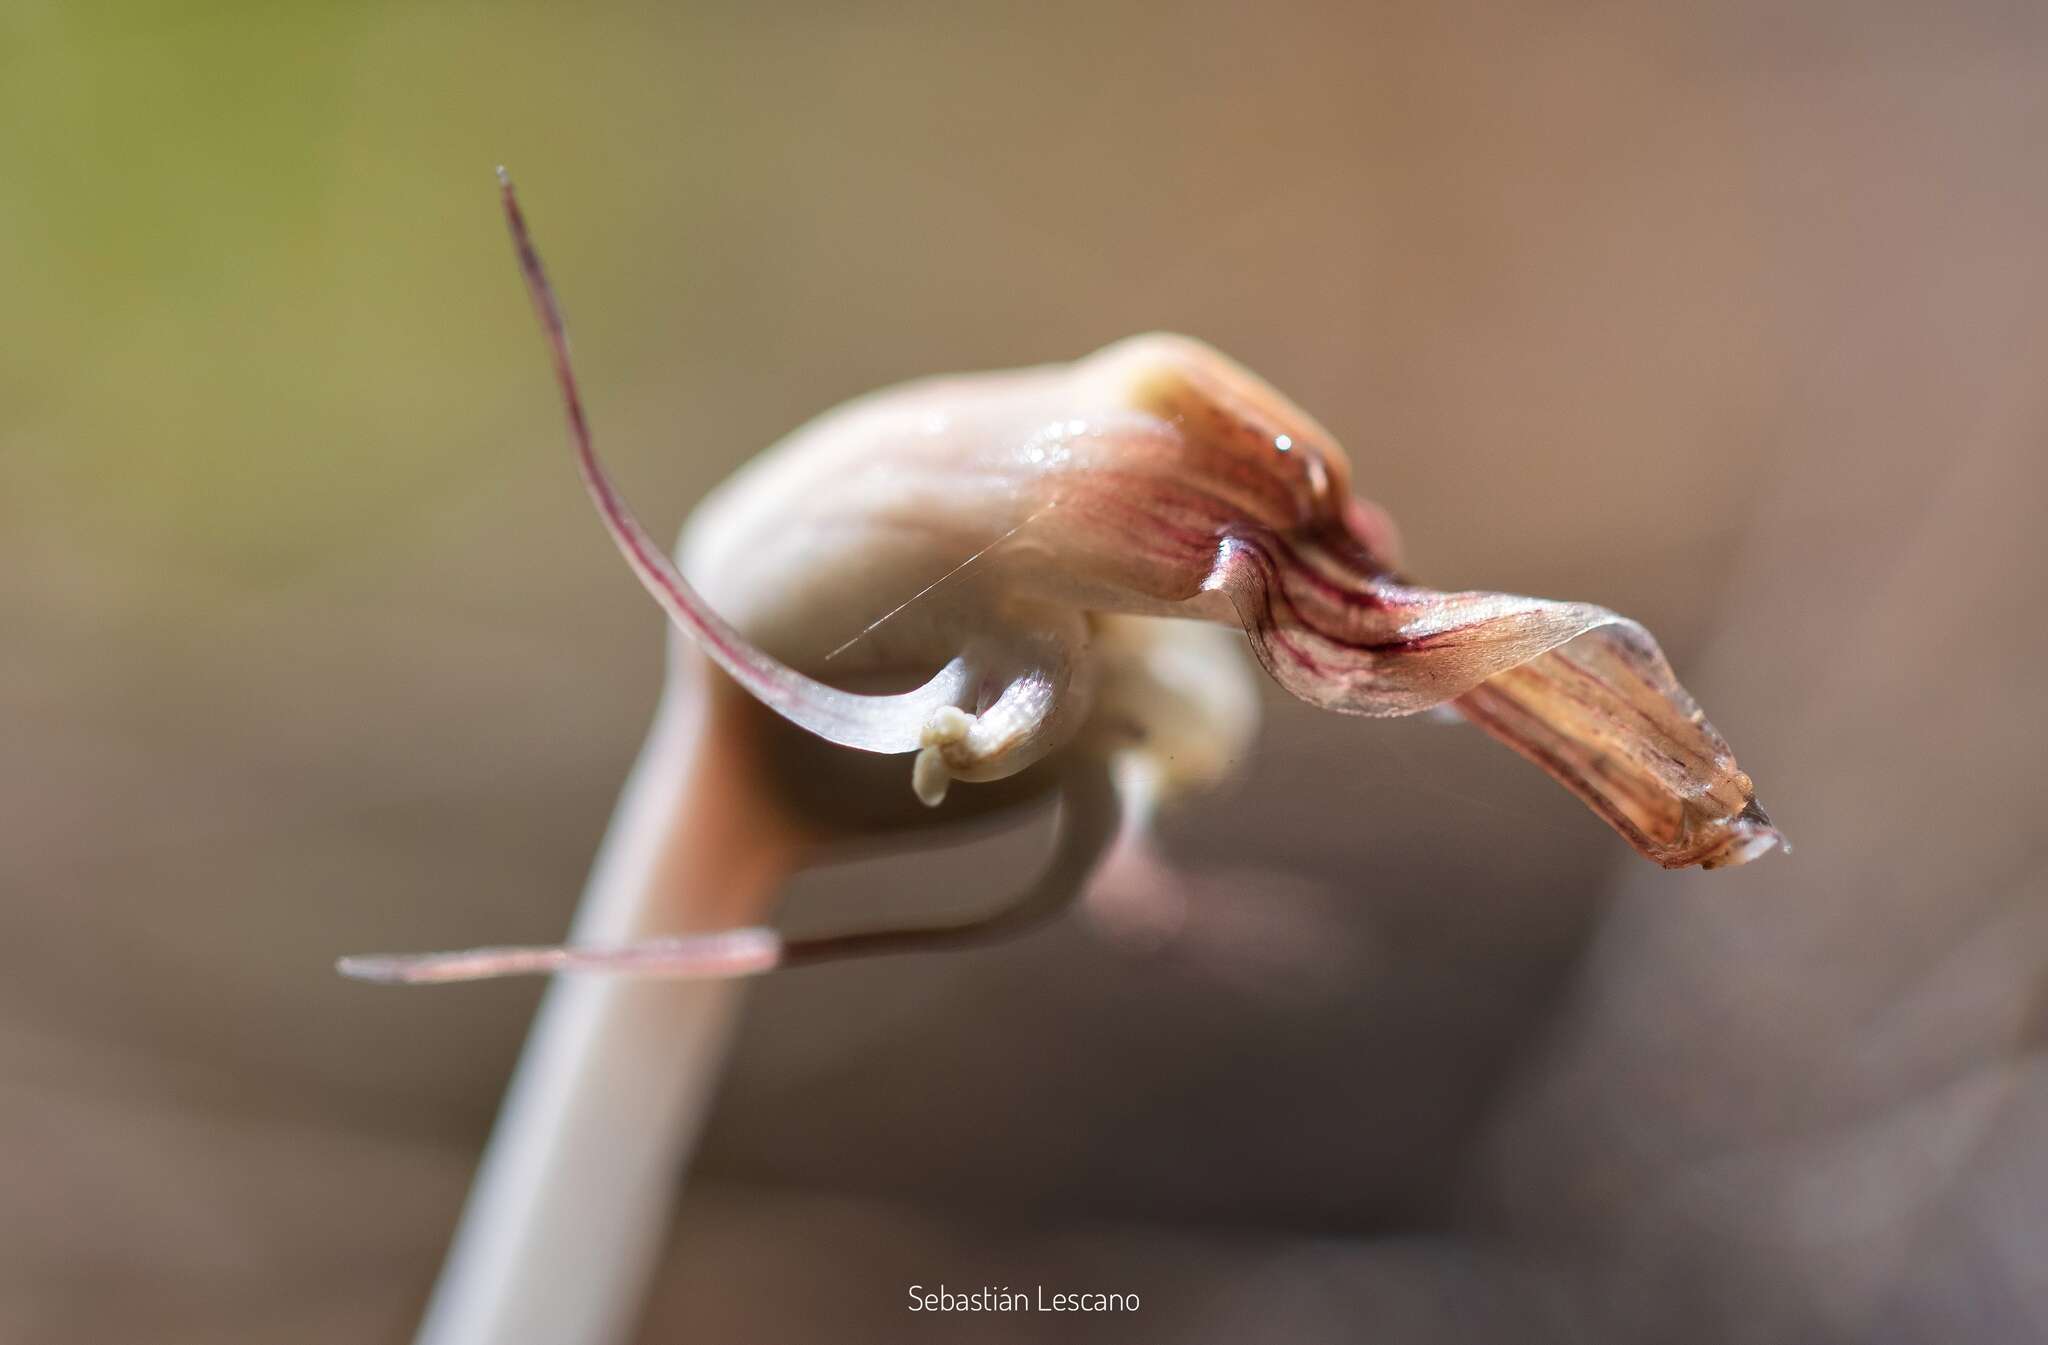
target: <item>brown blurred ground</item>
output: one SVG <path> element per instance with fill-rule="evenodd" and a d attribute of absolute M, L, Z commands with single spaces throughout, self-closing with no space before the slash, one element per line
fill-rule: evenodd
<path fill-rule="evenodd" d="M 542 11 L 469 4 L 340 12 L 21 6 L 0 21 L 0 292 L 0 1079 L 0 1337 L 10 1341 L 405 1340 L 538 987 L 379 992 L 332 977 L 338 951 L 557 937 L 653 698 L 660 629 L 578 499 L 490 195 L 489 166 L 513 164 L 568 297 L 602 436 L 663 528 L 743 456 L 823 405 L 900 376 L 1063 357 L 1148 326 L 1199 333 L 1272 377 L 1337 431 L 1429 579 L 1604 601 L 1649 623 L 1742 757 L 1798 852 L 1716 876 L 1651 872 L 1560 790 L 1473 732 L 1427 723 L 1336 723 L 1282 703 L 1234 788 L 1169 821 L 1166 848 L 1209 882 L 1182 940 L 1152 956 L 1109 945 L 1078 921 L 1001 951 L 810 971 L 760 985 L 647 1333 L 650 1340 L 1050 1339 L 1056 1319 L 910 1318 L 908 1283 L 1136 1289 L 1146 1310 L 1089 1328 L 1116 1340 L 2026 1341 L 2048 1336 L 2048 897 L 2039 874 L 2043 453 L 2048 450 L 2048 24 L 2028 5 L 1092 7 Z M 960 855 L 807 882 L 792 919 L 989 872 Z M 1027 834 L 988 843 L 1028 863 Z"/>

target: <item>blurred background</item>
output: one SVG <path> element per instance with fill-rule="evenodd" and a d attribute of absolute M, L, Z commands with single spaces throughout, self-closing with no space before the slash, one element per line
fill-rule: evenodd
<path fill-rule="evenodd" d="M 1060 359 L 1150 327 L 1197 333 L 1275 380 L 1347 442 L 1361 488 L 1395 512 L 1425 580 L 1605 602 L 1654 629 L 1798 848 L 1726 874 L 1656 872 L 1541 774 L 1466 727 L 1331 720 L 1272 696 L 1267 733 L 1230 788 L 1167 819 L 1163 847 L 1188 876 L 1186 929 L 1151 952 L 1105 939 L 1082 919 L 992 951 L 809 970 L 759 984 L 647 1323 L 645 1339 L 1249 1341 L 2024 1341 L 2048 1336 L 2048 905 L 2038 816 L 2048 344 L 2048 20 L 2028 4 L 969 6 L 72 5 L 16 0 L 0 23 L 0 1210 L 0 1337 L 10 1341 L 405 1341 L 429 1288 L 539 984 L 402 992 L 340 982 L 338 952 L 558 938 L 657 692 L 663 629 L 580 498 L 493 194 L 492 166 L 512 166 L 565 295 L 600 436 L 657 532 L 738 462 L 824 406 L 905 376 Z M 904 1288 L 941 1281 L 1137 1291 L 1137 1317 L 912 1318 Z M 923 864 L 891 862 L 805 880 L 796 917 L 935 881 Z M 1044 837 L 1030 828 L 942 861 L 973 875 L 1031 863 Z"/>

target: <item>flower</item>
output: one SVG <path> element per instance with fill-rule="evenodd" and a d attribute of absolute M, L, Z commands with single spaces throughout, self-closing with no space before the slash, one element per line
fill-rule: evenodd
<path fill-rule="evenodd" d="M 719 978 L 848 953 L 950 945 L 1043 915 L 1076 893 L 1106 848 L 1115 811 L 1144 822 L 1161 796 L 1214 779 L 1252 734 L 1257 711 L 1240 661 L 1185 626 L 1188 620 L 1241 627 L 1264 670 L 1298 699 L 1339 713 L 1386 718 L 1448 706 L 1552 775 L 1648 858 L 1668 868 L 1740 865 L 1783 843 L 1730 752 L 1643 627 L 1602 607 L 1495 593 L 1433 591 L 1400 574 L 1398 533 L 1383 510 L 1352 493 L 1350 466 L 1333 436 L 1266 382 L 1201 342 L 1162 333 L 1129 338 L 1069 364 L 927 380 L 868 395 L 820 417 L 744 466 L 697 509 L 674 560 L 638 524 L 594 450 L 557 304 L 508 182 L 503 198 L 533 302 L 547 334 L 581 475 L 618 549 L 682 634 L 745 693 L 818 740 L 870 753 L 911 755 L 915 797 L 937 808 L 955 781 L 1002 781 L 1045 761 L 1067 787 L 1069 817 L 1052 868 L 1008 914 L 936 929 L 864 932 L 788 945 L 763 929 L 606 949 L 510 949 L 346 961 L 343 969 L 375 979 L 427 981 L 582 967 Z M 906 683 L 911 690 L 861 691 L 842 684 Z M 1100 784 L 1113 760 L 1120 800 Z"/>
<path fill-rule="evenodd" d="M 1128 732 L 1148 693 L 1142 659 L 1100 657 L 1108 618 L 1179 617 L 1239 624 L 1265 670 L 1302 701 L 1350 715 L 1399 716 L 1447 704 L 1562 782 L 1646 856 L 1667 867 L 1741 864 L 1780 843 L 1748 779 L 1642 627 L 1601 607 L 1485 592 L 1437 592 L 1400 575 L 1397 535 L 1381 510 L 1351 493 L 1349 465 L 1332 435 L 1266 383 L 1199 341 L 1155 334 L 1122 341 L 1070 365 L 926 381 L 868 396 L 820 418 L 744 468 L 697 511 L 678 568 L 644 539 L 583 438 L 578 446 L 601 513 L 654 593 L 742 686 L 797 724 L 844 746 L 915 754 L 918 795 L 936 804 L 950 781 L 1002 779 L 1062 749 L 1138 751 L 1159 724 Z M 858 696 L 819 681 L 828 671 L 897 674 L 940 667 L 916 692 Z M 1143 647 L 1148 637 L 1121 623 L 1112 644 Z M 1098 703 L 1121 707 L 1115 722 L 1089 722 Z M 1219 658 L 1212 676 L 1226 682 L 1235 670 Z"/>

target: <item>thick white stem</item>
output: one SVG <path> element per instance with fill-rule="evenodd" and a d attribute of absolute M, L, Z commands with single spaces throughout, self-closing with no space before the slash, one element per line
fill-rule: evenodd
<path fill-rule="evenodd" d="M 649 1278 L 661 1251 L 683 1169 L 709 1111 L 744 990 L 739 980 L 687 981 L 570 974 L 552 983 L 534 1023 L 417 1341 L 419 1345 L 610 1345 L 628 1338 L 639 1317 Z M 762 817 L 747 766 L 729 751 L 730 716 L 719 716 L 711 677 L 676 679 L 622 795 L 574 924 L 574 942 L 596 944 L 759 923 L 794 862 L 794 848 Z"/>

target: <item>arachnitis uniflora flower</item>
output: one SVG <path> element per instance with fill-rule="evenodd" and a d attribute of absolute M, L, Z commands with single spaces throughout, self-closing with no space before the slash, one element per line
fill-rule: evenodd
<path fill-rule="evenodd" d="M 344 970 L 372 980 L 439 981 L 568 968 L 641 974 L 565 980 L 545 1005 L 423 1339 L 603 1340 L 622 1327 L 652 1251 L 671 1176 L 703 1111 L 734 1002 L 719 980 L 827 957 L 939 947 L 1010 931 L 1056 911 L 1080 890 L 1124 817 L 1143 822 L 1161 797 L 1222 775 L 1256 727 L 1256 698 L 1237 632 L 1276 682 L 1303 701 L 1348 715 L 1397 716 L 1448 706 L 1555 777 L 1648 859 L 1667 867 L 1740 865 L 1780 843 L 1746 776 L 1643 628 L 1601 607 L 1492 593 L 1432 591 L 1404 577 L 1393 525 L 1355 492 L 1346 457 L 1330 432 L 1257 376 L 1197 340 L 1158 334 L 1127 339 L 1068 364 L 916 382 L 831 410 L 746 465 L 699 506 L 673 560 L 637 524 L 594 452 L 556 303 L 508 183 L 503 202 L 560 383 L 580 470 L 606 528 L 678 633 L 671 686 L 567 946 L 345 960 Z M 767 924 L 783 879 L 847 838 L 903 833 L 1057 788 L 1063 801 L 1060 840 L 1042 877 L 982 919 L 785 942 Z"/>

